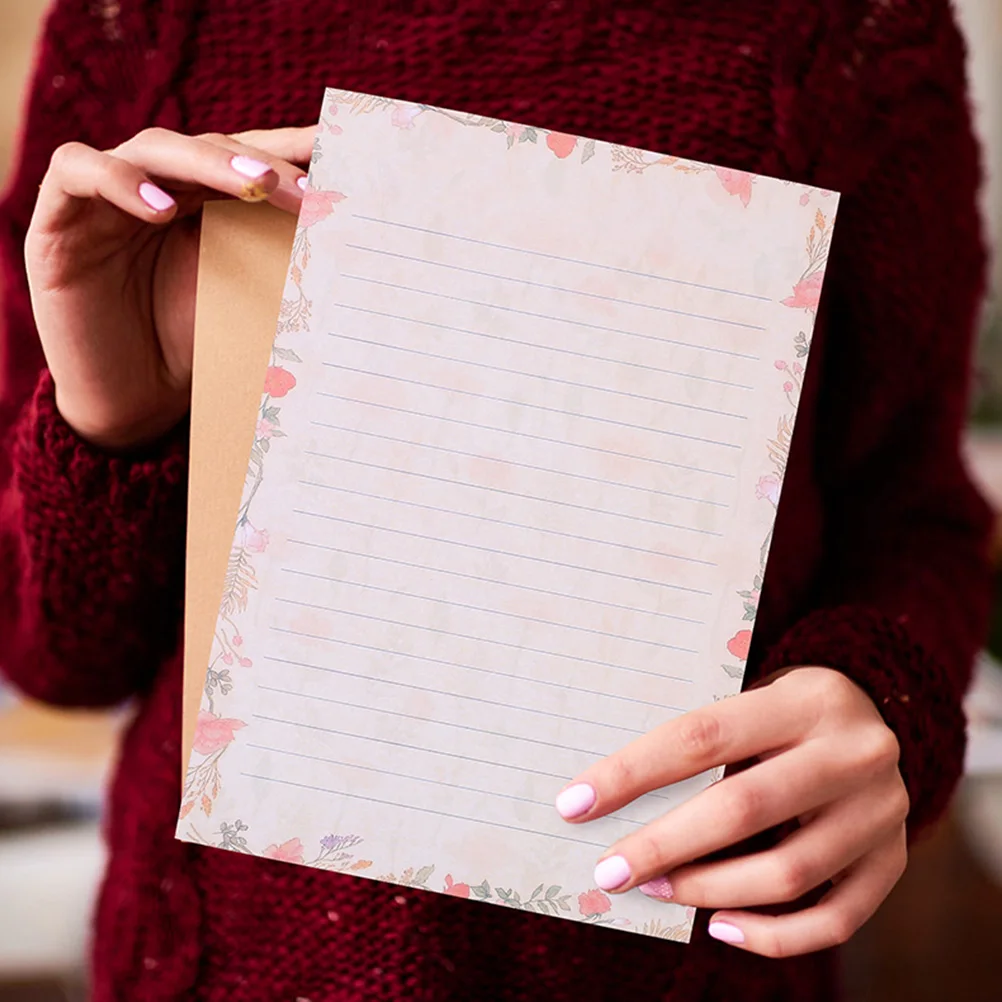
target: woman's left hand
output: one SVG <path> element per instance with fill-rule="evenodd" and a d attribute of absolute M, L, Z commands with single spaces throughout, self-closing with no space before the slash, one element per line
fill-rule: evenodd
<path fill-rule="evenodd" d="M 868 696 L 844 675 L 829 668 L 804 667 L 786 671 L 767 684 L 674 719 L 591 767 L 569 784 L 557 799 L 557 809 L 567 820 L 582 824 L 611 813 L 646 793 L 718 766 L 757 760 L 748 768 L 727 777 L 612 846 L 597 864 L 595 878 L 602 889 L 617 893 L 638 887 L 650 896 L 717 911 L 710 919 L 710 935 L 750 951 L 772 957 L 791 956 L 842 944 L 872 915 L 904 871 L 907 859 L 905 825 L 910 800 L 898 769 L 899 745 Z M 773 849 L 722 861 L 692 862 L 793 818 L 802 826 Z M 815 905 L 783 915 L 764 915 L 742 909 L 793 901 L 829 881 L 834 884 Z"/>

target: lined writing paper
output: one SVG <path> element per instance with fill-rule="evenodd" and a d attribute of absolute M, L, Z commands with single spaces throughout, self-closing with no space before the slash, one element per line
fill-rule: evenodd
<path fill-rule="evenodd" d="M 712 782 L 707 775 L 646 796 L 602 820 L 572 828 L 553 809 L 555 793 L 585 767 L 674 716 L 739 689 L 836 205 L 831 193 L 488 119 L 332 90 L 327 98 L 256 431 L 179 822 L 178 837 L 685 941 L 692 914 L 633 892 L 614 900 L 593 888 L 591 872 L 602 850 Z"/>

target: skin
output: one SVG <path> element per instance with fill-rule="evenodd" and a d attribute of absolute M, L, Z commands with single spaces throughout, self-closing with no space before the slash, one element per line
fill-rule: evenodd
<path fill-rule="evenodd" d="M 622 856 L 631 873 L 615 894 L 666 874 L 674 901 L 713 910 L 711 933 L 720 921 L 740 931 L 739 948 L 773 957 L 791 956 L 843 943 L 875 911 L 905 869 L 908 798 L 898 768 L 898 744 L 868 696 L 841 673 L 824 667 L 800 667 L 785 672 L 760 687 L 672 720 L 589 768 L 569 785 L 590 784 L 596 803 L 569 823 L 581 825 L 615 811 L 645 793 L 723 765 L 753 762 L 610 848 L 603 858 Z M 45 176 L 26 241 L 26 260 L 35 318 L 63 417 L 82 438 L 108 450 L 129 450 L 154 441 L 181 420 L 189 406 L 200 209 L 207 199 L 225 197 L 264 200 L 295 214 L 303 198 L 298 183 L 312 151 L 314 128 L 293 128 L 191 138 L 160 129 L 146 130 L 113 150 L 101 152 L 75 142 L 58 148 Z M 719 862 L 700 862 L 703 857 L 792 818 L 801 824 L 795 833 L 771 850 Z M 818 904 L 776 916 L 743 909 L 795 900 L 830 881 L 832 885 Z M 233 155 L 252 157 L 271 169 L 251 181 L 232 167 Z M 159 211 L 142 199 L 139 186 L 151 182 L 175 202 Z"/>

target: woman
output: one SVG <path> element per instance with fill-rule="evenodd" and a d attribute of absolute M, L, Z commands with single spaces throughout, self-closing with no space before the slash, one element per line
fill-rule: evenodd
<path fill-rule="evenodd" d="M 300 5 L 264 0 L 252 8 L 229 0 L 57 1 L 42 42 L 20 167 L 1 211 L 7 277 L 3 386 L 2 624 L 4 669 L 26 693 L 67 706 L 139 701 L 112 796 L 108 828 L 111 858 L 97 917 L 94 956 L 95 1000 L 555 999 L 764 1000 L 835 998 L 833 951 L 875 910 L 903 870 L 906 839 L 940 814 L 961 771 L 964 740 L 960 701 L 987 618 L 989 513 L 964 475 L 957 450 L 985 258 L 974 204 L 978 161 L 964 97 L 963 49 L 946 0 L 663 0 L 641 3 L 438 0 Z M 638 885 L 704 910 L 688 948 L 177 842 L 181 673 L 180 636 L 187 412 L 199 204 L 207 197 L 265 198 L 296 212 L 310 131 L 325 84 L 518 120 L 840 190 L 844 196 L 747 673 L 756 689 L 652 734 L 580 776 L 560 806 L 573 824 L 597 815 L 682 769 L 753 761 L 637 839 L 612 848 L 620 891 Z"/>

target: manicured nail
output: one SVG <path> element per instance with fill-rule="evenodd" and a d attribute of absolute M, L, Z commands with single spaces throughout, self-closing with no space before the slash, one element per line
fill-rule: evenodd
<path fill-rule="evenodd" d="M 711 937 L 715 938 L 723 942 L 731 944 L 741 944 L 745 942 L 745 937 L 742 931 L 731 923 L 719 921 L 709 923 L 708 931 Z"/>
<path fill-rule="evenodd" d="M 659 876 L 648 881 L 640 885 L 638 889 L 644 894 L 655 899 L 666 900 L 672 899 L 673 895 L 673 889 L 669 880 L 663 876 Z"/>
<path fill-rule="evenodd" d="M 624 857 L 616 855 L 601 860 L 596 866 L 594 872 L 594 879 L 599 888 L 606 890 L 614 890 L 630 880 L 631 873 L 629 864 Z"/>
<path fill-rule="evenodd" d="M 269 165 L 258 160 L 242 155 L 237 155 L 232 158 L 230 162 L 231 167 L 238 173 L 245 177 L 252 179 L 258 179 L 271 170 Z"/>
<path fill-rule="evenodd" d="M 308 189 L 308 177 L 304 175 L 298 178 L 296 182 L 297 186 L 304 192 Z"/>
<path fill-rule="evenodd" d="M 138 192 L 143 201 L 153 209 L 160 212 L 165 211 L 175 206 L 175 200 L 167 193 L 155 185 L 149 182 L 142 182 L 139 187 Z"/>
<path fill-rule="evenodd" d="M 596 792 L 592 786 L 585 783 L 573 785 L 560 793 L 556 798 L 555 805 L 558 812 L 564 819 L 572 819 L 581 815 L 588 811 L 596 803 Z"/>

